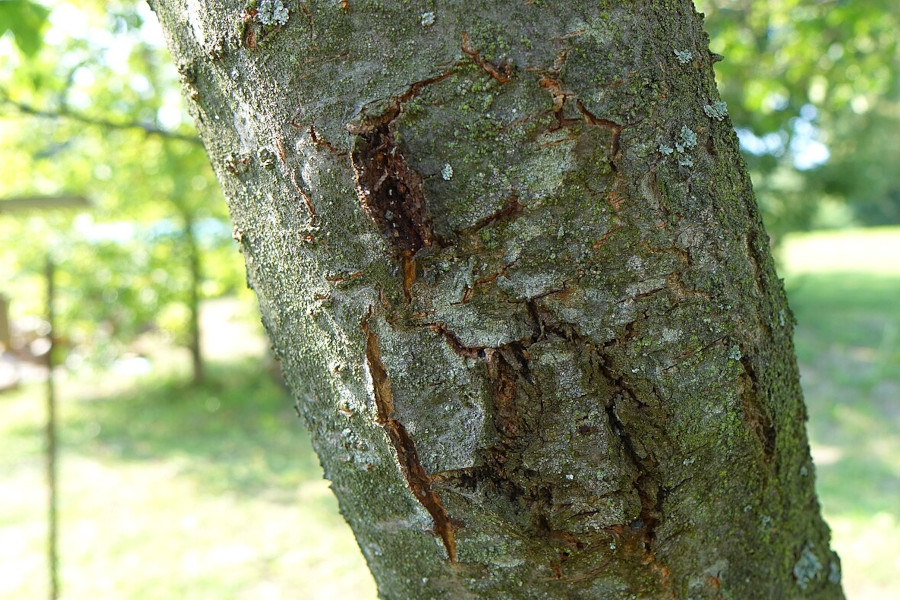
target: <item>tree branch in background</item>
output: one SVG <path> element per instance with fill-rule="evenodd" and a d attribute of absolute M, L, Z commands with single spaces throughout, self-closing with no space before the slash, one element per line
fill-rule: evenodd
<path fill-rule="evenodd" d="M 11 99 L 5 91 L 0 91 L 0 101 L 4 105 L 14 107 L 20 114 L 52 119 L 66 119 L 90 125 L 108 129 L 129 130 L 129 129 L 142 131 L 148 135 L 153 135 L 165 138 L 183 141 L 193 144 L 200 145 L 201 143 L 198 137 L 169 131 L 150 124 L 133 121 L 118 121 L 93 117 L 66 109 L 47 110 Z"/>

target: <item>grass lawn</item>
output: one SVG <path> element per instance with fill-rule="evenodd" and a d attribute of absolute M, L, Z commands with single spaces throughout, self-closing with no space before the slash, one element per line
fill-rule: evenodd
<path fill-rule="evenodd" d="M 339 515 L 336 502 L 286 393 L 276 384 L 259 359 L 248 358 L 212 365 L 208 385 L 191 389 L 183 373 L 126 378 L 106 377 L 102 383 L 80 380 L 61 381 L 61 588 L 66 599 L 90 600 L 117 599 L 289 599 L 375 598 L 374 584 L 348 527 Z M 0 398 L 0 599 L 47 598 L 44 556 L 45 525 L 41 387 L 29 387 Z"/>
<path fill-rule="evenodd" d="M 186 385 L 181 365 L 186 357 L 166 348 L 152 373 L 138 377 L 113 374 L 60 378 L 62 586 L 67 600 L 140 599 L 374 599 L 373 584 L 286 394 L 273 382 L 261 357 L 261 335 L 251 315 L 234 322 L 225 303 L 207 305 L 212 356 L 209 383 L 198 390 Z M 850 600 L 900 598 L 900 306 L 900 229 L 796 236 L 786 241 L 782 268 L 798 323 L 796 342 L 810 414 L 810 433 L 822 503 L 843 560 L 845 589 Z M 45 533 L 41 388 L 32 386 L 0 397 L 0 598 L 41 598 L 47 596 L 43 548 Z M 250 340 L 235 353 L 233 339 Z"/>
<path fill-rule="evenodd" d="M 817 485 L 825 516 L 832 528 L 834 546 L 842 558 L 845 589 L 849 600 L 866 599 L 877 600 L 900 597 L 900 227 L 792 236 L 785 244 L 782 270 L 797 322 L 795 341 L 810 418 L 809 427 L 813 455 L 817 468 Z"/>

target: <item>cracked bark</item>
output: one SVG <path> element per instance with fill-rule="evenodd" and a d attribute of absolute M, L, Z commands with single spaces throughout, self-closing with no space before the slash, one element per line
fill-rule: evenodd
<path fill-rule="evenodd" d="M 566 12 L 534 2 L 446 2 L 428 18 L 399 1 L 302 2 L 282 26 L 262 26 L 240 2 L 181 5 L 155 0 L 173 55 L 197 73 L 186 95 L 223 186 L 261 312 L 318 454 L 384 598 L 840 598 L 839 568 L 816 502 L 791 334 L 791 320 L 729 122 L 710 119 L 701 109 L 717 97 L 700 18 L 688 1 L 568 2 Z M 698 60 L 680 65 L 672 50 L 691 51 Z"/>
<path fill-rule="evenodd" d="M 446 550 L 448 559 L 451 563 L 456 563 L 456 544 L 454 536 L 455 525 L 450 519 L 442 503 L 439 495 L 432 489 L 430 476 L 421 465 L 414 442 L 403 424 L 394 417 L 394 408 L 390 380 L 381 358 L 377 337 L 370 327 L 368 314 L 363 322 L 362 329 L 365 335 L 365 350 L 366 364 L 373 382 L 373 394 L 376 406 L 375 422 L 383 427 L 396 454 L 398 464 L 409 489 L 417 499 L 433 518 L 435 532 L 441 539 Z"/>

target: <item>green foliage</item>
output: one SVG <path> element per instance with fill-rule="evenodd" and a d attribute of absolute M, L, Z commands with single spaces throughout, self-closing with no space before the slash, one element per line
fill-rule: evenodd
<path fill-rule="evenodd" d="M 34 56 L 41 47 L 43 33 L 50 10 L 38 3 L 28 0 L 0 0 L 0 36 L 10 31 L 20 51 L 27 56 Z"/>
<path fill-rule="evenodd" d="M 895 0 L 874 0 L 870 2 L 810 2 L 802 0 L 697 0 L 698 9 L 704 10 L 713 51 L 726 57 L 715 66 L 721 93 L 739 133 L 769 229 L 777 235 L 816 223 L 821 203 L 848 202 L 857 221 L 870 224 L 900 222 L 900 175 L 894 165 L 900 162 L 900 145 L 894 140 L 900 128 L 900 79 L 897 68 L 900 52 L 896 33 L 900 27 L 900 11 Z"/>
<path fill-rule="evenodd" d="M 201 254 L 200 296 L 222 294 L 243 286 L 242 266 L 230 235 L 226 210 L 202 147 L 195 140 L 193 125 L 183 106 L 179 82 L 154 20 L 145 4 L 134 2 L 101 3 L 85 2 L 54 4 L 44 45 L 27 60 L 0 43 L 0 170 L 0 197 L 77 194 L 90 198 L 93 208 L 80 214 L 71 211 L 0 216 L 0 277 L 5 283 L 2 291 L 12 296 L 14 317 L 42 314 L 42 285 L 40 276 L 45 253 L 50 250 L 59 264 L 60 320 L 68 342 L 93 359 L 109 360 L 140 333 L 159 326 L 185 342 L 191 292 L 189 257 L 193 251 L 192 236 Z"/>

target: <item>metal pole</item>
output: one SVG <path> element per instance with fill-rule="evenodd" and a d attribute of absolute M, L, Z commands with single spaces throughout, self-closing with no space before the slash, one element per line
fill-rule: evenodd
<path fill-rule="evenodd" d="M 58 534 L 57 487 L 57 446 L 56 423 L 56 404 L 54 378 L 55 317 L 54 308 L 54 298 L 55 294 L 54 277 L 55 268 L 52 258 L 48 253 L 45 272 L 46 280 L 46 314 L 49 327 L 49 347 L 46 360 L 47 368 L 46 409 L 47 413 L 46 430 L 46 468 L 49 494 L 48 511 L 48 545 L 47 552 L 49 583 L 49 600 L 56 600 L 59 596 L 58 563 L 58 552 L 57 548 Z"/>

